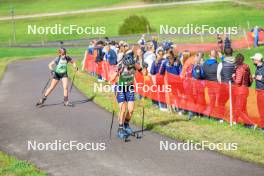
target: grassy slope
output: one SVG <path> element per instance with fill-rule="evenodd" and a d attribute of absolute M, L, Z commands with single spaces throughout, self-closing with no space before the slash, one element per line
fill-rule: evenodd
<path fill-rule="evenodd" d="M 44 176 L 48 175 L 44 173 L 45 172 L 40 171 L 33 165 L 25 161 L 21 161 L 7 155 L 1 152 L 0 153 L 0 175 L 3 176 Z"/>
<path fill-rule="evenodd" d="M 125 4 L 133 1 L 131 0 L 79 0 L 55 0 L 57 1 L 51 0 L 23 0 L 23 2 L 20 0 L 1 0 L 0 11 L 0 16 L 9 16 L 10 14 L 10 6 L 14 6 L 13 7 L 15 11 L 15 15 L 22 15 L 38 13 L 59 12 L 61 11 L 76 10 L 93 8 L 102 7 L 109 7 L 109 6 Z M 45 5 L 44 9 L 43 5 Z"/>
<path fill-rule="evenodd" d="M 192 24 L 201 25 L 206 24 L 214 26 L 238 26 L 247 27 L 247 21 L 250 21 L 251 26 L 255 25 L 264 26 L 263 15 L 264 17 L 264 11 L 242 6 L 234 5 L 226 3 L 215 3 L 217 4 L 197 5 L 189 5 L 188 8 L 181 6 L 162 8 L 156 8 L 138 9 L 99 13 L 93 13 L 76 15 L 49 17 L 38 19 L 16 20 L 17 36 L 17 42 L 29 42 L 45 40 L 51 41 L 58 40 L 77 39 L 91 37 L 96 37 L 96 35 L 79 35 L 75 34 L 71 35 L 49 35 L 45 36 L 41 35 L 27 35 L 27 25 L 48 26 L 53 26 L 56 24 L 62 24 L 62 26 L 67 26 L 74 24 L 81 26 L 106 26 L 106 36 L 118 36 L 118 28 L 126 17 L 133 14 L 144 15 L 149 19 L 151 25 L 158 31 L 161 24 L 175 26 L 184 26 L 187 24 Z M 8 43 L 12 38 L 12 26 L 10 22 L 5 21 L 1 21 L 0 24 L 2 30 L 0 30 L 0 43 Z M 194 18 L 194 16 L 199 16 L 199 18 Z"/>
<path fill-rule="evenodd" d="M 172 113 L 165 113 L 152 106 L 152 102 L 148 101 L 143 102 L 138 100 L 136 104 L 135 112 L 133 116 L 133 123 L 140 125 L 141 121 L 142 105 L 144 105 L 146 111 L 145 113 L 146 121 L 145 127 L 149 129 L 175 139 L 183 141 L 192 140 L 195 142 L 207 141 L 217 143 L 221 142 L 223 143 L 238 142 L 238 151 L 218 151 L 220 152 L 236 158 L 257 163 L 264 165 L 264 135 L 260 130 L 256 130 L 244 128 L 243 126 L 237 125 L 231 128 L 230 128 L 228 123 L 220 123 L 214 120 L 210 120 L 202 118 L 196 118 L 191 121 L 187 121 L 184 117 L 180 117 L 176 114 Z M 109 111 L 113 109 L 117 110 L 117 105 L 112 105 L 115 100 L 113 93 L 95 93 L 93 90 L 93 84 L 97 80 L 94 78 L 81 71 L 75 79 L 75 84 L 83 93 L 89 97 L 95 96 L 94 101 L 95 102 Z M 247 58 L 256 52 L 263 51 L 263 49 L 254 49 L 252 50 L 245 50 L 241 51 Z M 251 63 L 249 59 L 247 59 L 247 63 Z M 253 68 L 252 63 L 251 66 Z"/>

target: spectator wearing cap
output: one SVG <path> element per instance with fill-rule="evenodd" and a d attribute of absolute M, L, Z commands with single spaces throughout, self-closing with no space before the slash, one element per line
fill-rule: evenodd
<path fill-rule="evenodd" d="M 222 115 L 224 115 L 226 110 L 225 105 L 229 98 L 229 87 L 228 85 L 229 81 L 233 82 L 233 80 L 232 76 L 235 72 L 235 58 L 231 55 L 233 55 L 233 49 L 231 48 L 225 48 L 224 53 L 225 51 L 225 56 L 222 62 L 220 63 L 219 64 L 217 70 L 217 79 L 219 83 L 224 83 L 220 85 L 219 96 L 218 103 L 221 116 Z"/>
<path fill-rule="evenodd" d="M 204 79 L 208 81 L 206 84 L 206 85 L 208 88 L 209 101 L 209 105 L 207 110 L 204 114 L 210 117 L 212 113 L 216 106 L 216 102 L 218 95 L 219 91 L 218 86 L 215 82 L 217 82 L 217 70 L 218 66 L 217 57 L 217 53 L 215 50 L 211 50 L 210 53 L 210 58 L 205 61 L 202 66 L 202 68 L 204 72 Z"/>
<path fill-rule="evenodd" d="M 152 79 L 154 83 L 155 84 L 161 87 L 163 84 L 164 86 L 164 76 L 159 74 L 160 69 L 163 61 L 165 60 L 164 55 L 164 51 L 162 47 L 158 47 L 156 51 L 156 56 L 157 56 L 155 61 L 153 62 L 151 66 L 150 73 L 152 75 Z M 158 105 L 161 111 L 167 111 L 167 107 L 165 103 L 162 103 L 162 99 L 163 101 L 165 100 L 165 96 L 164 92 L 157 92 L 157 96 L 159 100 L 158 103 Z"/>
<path fill-rule="evenodd" d="M 155 52 L 153 43 L 151 42 L 150 41 L 147 45 L 147 51 L 144 53 L 143 58 L 144 63 L 148 64 L 147 65 L 147 70 L 149 74 L 151 69 L 152 63 L 156 60 L 156 56 L 154 52 Z"/>
<path fill-rule="evenodd" d="M 244 57 L 242 54 L 238 54 L 235 59 L 236 63 L 235 72 L 232 77 L 233 77 L 234 84 L 234 88 L 233 97 L 234 95 L 233 101 L 234 119 L 234 123 L 238 123 L 241 119 L 246 126 L 250 126 L 253 124 L 249 118 L 248 116 L 247 109 L 247 98 L 249 94 L 249 90 L 248 87 L 250 87 L 253 81 L 250 70 L 249 65 L 245 64 L 244 63 Z"/>
<path fill-rule="evenodd" d="M 261 126 L 264 133 L 264 70 L 263 55 L 259 53 L 256 53 L 252 58 L 254 63 L 256 67 L 256 71 L 254 76 L 252 77 L 254 78 L 256 82 L 257 96 L 257 100 L 258 108 L 261 120 Z"/>

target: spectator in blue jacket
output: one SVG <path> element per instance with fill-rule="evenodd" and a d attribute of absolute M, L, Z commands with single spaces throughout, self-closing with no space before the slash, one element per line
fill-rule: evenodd
<path fill-rule="evenodd" d="M 116 52 L 112 49 L 111 50 L 110 45 L 106 45 L 105 48 L 106 53 L 105 54 L 105 58 L 107 62 L 109 62 L 110 65 L 117 65 L 117 56 Z"/>
<path fill-rule="evenodd" d="M 170 50 L 168 54 L 166 59 L 163 62 L 160 69 L 160 74 L 163 75 L 164 75 L 166 71 L 169 73 L 176 75 L 180 75 L 182 68 L 182 66 L 180 62 L 175 56 L 172 50 Z"/>
<path fill-rule="evenodd" d="M 159 47 L 156 51 L 156 56 L 157 56 L 155 61 L 153 62 L 151 66 L 150 73 L 153 77 L 152 76 L 153 81 L 156 85 L 160 86 L 164 85 L 164 77 L 159 75 L 159 72 L 162 64 L 165 59 L 164 58 L 164 51 L 162 47 Z M 158 105 L 161 111 L 167 111 L 167 106 L 166 104 L 161 102 L 162 101 L 158 101 Z M 157 94 L 159 99 L 163 99 L 164 100 L 165 98 L 162 93 L 159 93 Z"/>

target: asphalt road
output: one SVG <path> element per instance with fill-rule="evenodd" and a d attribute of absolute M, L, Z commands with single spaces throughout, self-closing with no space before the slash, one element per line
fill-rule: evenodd
<path fill-rule="evenodd" d="M 3 79 L 0 83 L 0 150 L 25 160 L 35 163 L 39 168 L 45 171 L 50 175 L 63 176 L 131 176 L 214 176 L 264 176 L 264 168 L 259 166 L 224 156 L 215 152 L 205 151 L 159 151 L 160 141 L 177 142 L 157 134 L 150 132 L 145 132 L 143 139 L 138 139 L 132 138 L 131 141 L 126 143 L 115 138 L 116 125 L 114 128 L 114 134 L 112 140 L 109 140 L 108 135 L 111 118 L 111 114 L 102 109 L 90 101 L 75 89 L 73 89 L 70 99 L 75 103 L 75 107 L 71 108 L 63 107 L 62 103 L 62 97 L 61 86 L 51 95 L 47 101 L 47 106 L 38 109 L 34 106 L 49 74 L 47 69 L 47 65 L 50 59 L 40 59 L 42 60 L 23 61 L 10 64 L 6 73 Z M 57 139 L 66 142 L 72 140 L 84 143 L 91 142 L 106 142 L 106 151 L 37 151 L 27 150 L 27 140 L 41 142 L 52 142 Z"/>

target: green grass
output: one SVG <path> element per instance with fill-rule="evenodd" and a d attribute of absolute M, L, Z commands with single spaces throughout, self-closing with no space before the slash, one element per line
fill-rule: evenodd
<path fill-rule="evenodd" d="M 14 9 L 15 13 L 15 15 L 22 15 L 40 13 L 58 12 L 72 10 L 76 10 L 93 8 L 102 7 L 107 7 L 115 5 L 123 5 L 130 2 L 134 2 L 131 0 L 79 0 L 55 0 L 57 1 L 51 0 L 22 0 L 24 1 L 18 0 L 1 0 L 0 3 L 0 16 L 9 16 L 10 14 L 10 9 L 11 5 Z"/>
<path fill-rule="evenodd" d="M 214 143 L 230 143 L 234 142 L 238 143 L 238 150 L 234 151 L 217 151 L 223 154 L 243 160 L 264 165 L 264 134 L 259 130 L 248 129 L 240 125 L 237 125 L 231 128 L 227 122 L 221 123 L 214 120 L 210 120 L 203 118 L 198 118 L 188 121 L 186 117 L 181 117 L 174 113 L 164 113 L 152 105 L 151 101 L 148 100 L 144 101 L 136 100 L 135 110 L 132 121 L 134 124 L 141 125 L 142 109 L 143 104 L 145 108 L 145 128 L 177 140 L 183 141 L 192 140 L 196 142 L 208 141 Z M 90 97 L 94 97 L 94 102 L 111 112 L 113 109 L 117 110 L 117 106 L 114 102 L 116 101 L 113 93 L 109 93 L 103 92 L 97 93 L 93 91 L 93 83 L 96 82 L 96 78 L 91 76 L 84 72 L 80 72 L 75 78 L 75 86 L 87 96 Z M 263 47 L 259 49 L 245 50 L 240 51 L 247 57 L 246 61 L 253 68 L 252 64 L 248 58 L 256 52 L 263 51 Z M 72 75 L 72 71 L 70 71 L 70 75 Z"/>
<path fill-rule="evenodd" d="M 30 59 L 42 56 L 42 57 L 45 56 L 56 57 L 57 53 L 57 48 L 13 48 L 0 48 L 0 81 L 6 68 L 9 63 L 13 61 L 19 60 L 23 60 Z M 68 52 L 70 55 L 78 56 L 82 56 L 84 52 L 84 49 L 78 48 L 70 48 L 69 47 Z"/>
<path fill-rule="evenodd" d="M 98 13 L 93 13 L 74 15 L 61 16 L 30 19 L 16 20 L 17 43 L 29 43 L 38 41 L 52 41 L 78 39 L 111 36 L 117 36 L 119 27 L 123 22 L 124 19 L 130 15 L 134 14 L 146 16 L 149 20 L 152 27 L 158 32 L 160 25 L 181 26 L 188 24 L 202 25 L 206 24 L 212 26 L 239 26 L 247 28 L 247 21 L 249 21 L 251 26 L 257 25 L 264 26 L 263 15 L 264 17 L 264 11 L 244 6 L 228 3 L 216 3 L 212 4 L 198 4 L 194 5 L 169 7 L 157 8 L 135 9 Z M 68 35 L 51 35 L 53 34 L 45 35 L 27 35 L 27 25 L 48 26 L 53 26 L 56 24 L 60 24 L 63 26 L 68 26 L 72 24 L 80 26 L 106 26 L 106 35 L 85 35 L 87 34 L 80 35 L 76 34 Z M 12 41 L 12 25 L 10 21 L 0 21 L 0 44 L 7 44 Z M 194 17 L 199 16 L 199 19 Z"/>
<path fill-rule="evenodd" d="M 33 165 L 25 161 L 20 161 L 13 157 L 11 157 L 1 152 L 0 153 L 0 175 L 3 176 L 44 176 L 48 175 L 38 169 Z"/>

